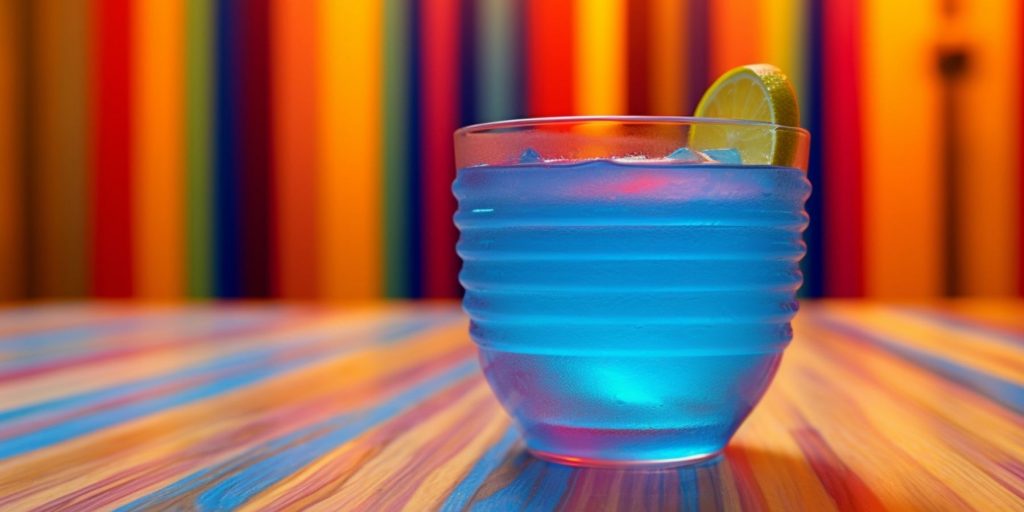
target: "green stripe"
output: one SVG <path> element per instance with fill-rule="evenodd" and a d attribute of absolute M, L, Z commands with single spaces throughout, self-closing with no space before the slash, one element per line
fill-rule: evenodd
<path fill-rule="evenodd" d="M 409 35 L 409 20 L 406 1 L 401 0 L 385 0 L 383 35 L 384 70 L 383 115 L 383 153 L 382 157 L 384 173 L 383 192 L 385 196 L 382 202 L 384 225 L 384 292 L 387 297 L 407 297 L 409 293 L 409 227 L 407 223 L 410 188 L 408 175 L 409 128 L 406 117 L 409 106 L 408 67 Z"/>
<path fill-rule="evenodd" d="M 186 188 L 186 238 L 187 292 L 191 297 L 207 297 L 211 295 L 212 287 L 211 266 L 214 234 L 211 213 L 211 161 L 212 157 L 210 139 L 211 113 L 211 35 L 211 4 L 203 0 L 187 0 L 186 11 L 186 123 L 186 161 L 187 165 Z"/>
<path fill-rule="evenodd" d="M 516 85 L 518 81 L 516 75 L 516 56 L 517 47 L 514 39 L 518 31 L 519 15 L 515 2 L 510 0 L 482 0 L 477 15 L 477 23 L 481 40 L 478 43 L 481 50 L 477 52 L 476 68 L 478 73 L 477 110 L 480 122 L 508 119 L 516 115 Z"/>

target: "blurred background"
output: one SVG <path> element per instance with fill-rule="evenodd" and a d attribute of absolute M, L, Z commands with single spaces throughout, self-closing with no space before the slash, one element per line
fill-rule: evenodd
<path fill-rule="evenodd" d="M 789 73 L 800 97 L 804 125 L 813 132 L 811 223 L 804 295 L 918 298 L 952 295 L 1010 296 L 1024 293 L 1022 149 L 1024 145 L 1024 13 L 1018 0 L 188 0 L 0 0 L 0 300 L 61 297 L 368 299 L 380 297 L 449 297 L 459 295 L 450 185 L 454 175 L 451 132 L 461 125 L 516 117 L 577 114 L 689 115 L 705 87 L 720 73 L 738 64 L 773 62 Z"/>

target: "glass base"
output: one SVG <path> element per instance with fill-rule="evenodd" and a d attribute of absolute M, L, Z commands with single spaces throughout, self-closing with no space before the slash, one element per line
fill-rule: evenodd
<path fill-rule="evenodd" d="M 584 467 L 619 468 L 663 468 L 697 464 L 716 458 L 724 448 L 731 434 L 730 428 L 627 429 L 603 429 L 572 427 L 561 425 L 540 425 L 534 424 L 524 430 L 527 451 L 539 458 L 561 464 Z"/>
<path fill-rule="evenodd" d="M 663 469 L 694 465 L 714 461 L 721 457 L 721 451 L 672 459 L 663 459 L 613 460 L 586 458 L 527 449 L 530 454 L 539 459 L 554 463 L 571 466 L 610 469 Z"/>

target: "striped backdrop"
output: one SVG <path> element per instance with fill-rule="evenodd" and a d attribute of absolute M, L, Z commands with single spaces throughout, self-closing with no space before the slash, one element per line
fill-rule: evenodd
<path fill-rule="evenodd" d="M 442 297 L 458 294 L 450 182 L 454 176 L 451 131 L 464 124 L 515 117 L 574 114 L 688 114 L 711 79 L 736 64 L 773 61 L 789 72 L 801 97 L 804 123 L 814 133 L 806 294 L 890 298 L 942 295 L 1012 295 L 1024 292 L 1022 200 L 1024 12 L 1015 0 L 965 2 L 821 0 L 247 0 L 0 0 L 0 298 L 99 296 L 168 299 L 184 297 L 266 297 L 301 298 Z"/>

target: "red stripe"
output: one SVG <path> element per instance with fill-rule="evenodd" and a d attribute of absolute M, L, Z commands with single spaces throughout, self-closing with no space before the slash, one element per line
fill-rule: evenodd
<path fill-rule="evenodd" d="M 270 169 L 271 157 L 270 121 L 269 12 L 269 0 L 250 0 L 239 10 L 241 34 L 240 60 L 242 69 L 240 122 L 237 153 L 241 166 L 242 257 L 240 261 L 242 295 L 250 297 L 267 297 L 270 291 L 271 231 Z"/>
<path fill-rule="evenodd" d="M 633 0 L 628 5 L 628 93 L 628 114 L 643 115 L 650 114 L 650 101 L 648 84 L 649 70 L 649 32 L 651 28 L 649 21 L 649 0 Z"/>
<path fill-rule="evenodd" d="M 454 251 L 456 232 L 452 219 L 456 206 L 450 187 L 455 173 L 452 134 L 458 126 L 460 97 L 459 0 L 421 0 L 422 27 L 420 45 L 422 68 L 422 100 L 421 104 L 422 134 L 422 194 L 423 213 L 422 218 L 423 267 L 421 273 L 423 281 L 423 295 L 427 297 L 449 297 L 458 295 L 457 262 Z"/>
<path fill-rule="evenodd" d="M 574 38 L 573 33 L 573 0 L 528 0 L 526 8 L 526 20 L 527 104 L 526 110 L 529 116 L 552 116 L 572 114 L 574 84 L 573 79 Z"/>
<path fill-rule="evenodd" d="M 131 67 L 131 0 L 96 0 L 92 5 L 92 33 L 95 56 L 92 71 L 92 101 L 91 110 L 93 141 L 92 164 L 92 282 L 93 294 L 99 297 L 127 297 L 133 292 L 133 275 L 131 209 Z"/>
<path fill-rule="evenodd" d="M 859 3 L 855 0 L 839 0 L 825 4 L 823 10 L 823 81 L 824 140 L 816 142 L 824 144 L 823 159 L 826 176 L 822 193 L 830 211 L 824 231 L 825 293 L 830 296 L 849 297 L 864 296 L 863 180 L 861 154 L 860 81 L 860 62 L 859 47 L 861 24 Z"/>
<path fill-rule="evenodd" d="M 1018 76 L 1019 83 L 1018 88 L 1018 101 L 1019 111 L 1018 115 L 1019 129 L 1019 142 L 1018 147 L 1020 151 L 1018 158 L 1019 172 L 1017 205 L 1019 210 L 1018 231 L 1018 241 L 1017 246 L 1019 263 L 1018 270 L 1018 280 L 1019 294 L 1024 298 L 1024 73 Z M 1024 70 L 1024 8 L 1018 8 L 1019 20 L 1018 34 L 1019 40 L 1019 51 L 1018 55 L 1019 63 L 1018 70 Z"/>

